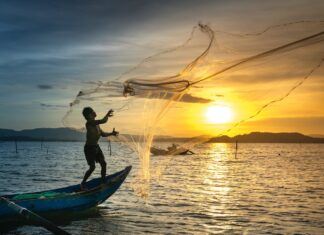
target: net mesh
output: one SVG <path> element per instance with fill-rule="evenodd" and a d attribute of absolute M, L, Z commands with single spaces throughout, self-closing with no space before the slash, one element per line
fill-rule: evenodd
<path fill-rule="evenodd" d="M 178 46 L 157 53 L 144 59 L 135 66 L 126 71 L 116 78 L 108 78 L 103 82 L 93 82 L 79 92 L 76 97 L 71 103 L 70 109 L 63 119 L 63 123 L 69 127 L 79 128 L 84 125 L 81 113 L 82 107 L 91 106 L 98 113 L 104 114 L 110 108 L 114 109 L 116 113 L 115 117 L 109 121 L 107 125 L 116 127 L 121 134 L 115 140 L 127 145 L 138 155 L 141 165 L 141 170 L 138 175 L 136 190 L 142 196 L 147 197 L 149 181 L 152 177 L 150 173 L 150 152 L 155 135 L 177 136 L 198 136 L 182 142 L 182 148 L 188 149 L 197 144 L 208 140 L 211 128 L 214 136 L 246 132 L 250 120 L 254 120 L 265 114 L 274 117 L 280 113 L 290 116 L 295 110 L 286 107 L 293 101 L 286 99 L 311 77 L 318 78 L 323 71 L 321 67 L 323 60 L 324 21 L 298 21 L 270 26 L 259 32 L 251 33 L 235 33 L 212 29 L 209 25 L 199 24 L 192 29 L 187 40 Z M 231 122 L 220 125 L 211 125 L 200 115 L 211 105 L 230 108 L 236 112 Z M 154 173 L 161 172 L 165 164 L 161 164 L 161 169 L 154 169 Z M 285 104 L 277 104 L 285 100 Z"/>

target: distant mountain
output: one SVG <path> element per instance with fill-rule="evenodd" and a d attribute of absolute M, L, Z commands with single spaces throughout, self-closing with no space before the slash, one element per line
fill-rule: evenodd
<path fill-rule="evenodd" d="M 48 141 L 84 141 L 85 139 L 85 133 L 82 132 L 77 130 L 66 128 L 36 128 L 38 129 L 33 129 L 17 131 L 8 129 L 0 129 L 0 140 L 5 141 L 15 140 L 26 141 L 39 141 L 43 140 Z"/>
<path fill-rule="evenodd" d="M 316 138 L 324 138 L 324 135 L 318 134 L 312 134 L 309 136 Z"/>
<path fill-rule="evenodd" d="M 239 135 L 238 135 L 234 137 L 220 136 L 222 137 L 215 137 L 211 138 L 208 142 L 233 142 L 237 141 L 241 143 L 324 143 L 324 138 L 316 138 L 308 136 L 298 133 L 280 133 L 258 132 L 253 132 L 249 134 Z"/>
<path fill-rule="evenodd" d="M 73 129 L 65 128 L 39 128 L 35 129 L 17 131 L 8 129 L 0 129 L 0 141 L 12 141 L 14 140 L 25 141 L 85 141 L 85 133 L 81 131 Z M 216 142 L 229 143 L 237 141 L 241 143 L 324 143 L 324 138 L 317 138 L 308 136 L 298 133 L 280 133 L 258 132 L 253 132 L 249 134 L 238 135 L 234 137 L 229 137 L 225 135 L 224 136 L 207 138 L 207 136 L 202 136 L 202 139 L 210 139 L 206 142 L 212 143 Z M 194 139 L 200 140 L 200 137 L 176 137 L 160 136 L 156 136 L 154 140 L 160 142 L 194 141 Z M 132 135 L 132 139 L 135 141 L 141 141 L 140 136 Z M 102 137 L 102 141 L 106 140 Z M 125 136 L 131 137 L 126 134 Z"/>

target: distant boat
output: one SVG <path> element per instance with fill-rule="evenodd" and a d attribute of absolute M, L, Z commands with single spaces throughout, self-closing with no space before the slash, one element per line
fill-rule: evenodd
<path fill-rule="evenodd" d="M 153 155 L 180 155 L 195 154 L 190 150 L 188 149 L 175 147 L 175 145 L 172 145 L 172 147 L 168 147 L 168 150 L 167 150 L 152 146 L 150 150 Z"/>
<path fill-rule="evenodd" d="M 86 184 L 88 190 L 84 191 L 80 191 L 80 184 L 57 189 L 45 191 L 21 194 L 7 195 L 1 196 L 17 204 L 18 205 L 45 217 L 56 217 L 76 212 L 78 213 L 87 210 L 96 206 L 103 202 L 118 190 L 118 189 L 124 181 L 131 170 L 131 166 L 128 166 L 123 170 L 111 175 L 106 176 L 106 182 L 101 185 L 101 178 L 97 178 L 89 181 Z M 14 222 L 18 222 L 20 218 L 17 213 L 7 206 L 4 202 L 0 202 L 0 225 Z"/>

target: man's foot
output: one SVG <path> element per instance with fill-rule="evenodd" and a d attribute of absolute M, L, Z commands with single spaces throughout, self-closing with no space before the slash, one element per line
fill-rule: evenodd
<path fill-rule="evenodd" d="M 87 191 L 88 189 L 85 184 L 86 183 L 81 183 L 80 185 L 81 191 Z"/>

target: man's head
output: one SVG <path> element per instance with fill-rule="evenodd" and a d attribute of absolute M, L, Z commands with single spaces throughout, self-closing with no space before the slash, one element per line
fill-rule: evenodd
<path fill-rule="evenodd" d="M 96 114 L 94 110 L 90 107 L 85 107 L 82 112 L 83 115 L 86 120 L 88 120 L 96 117 Z"/>

